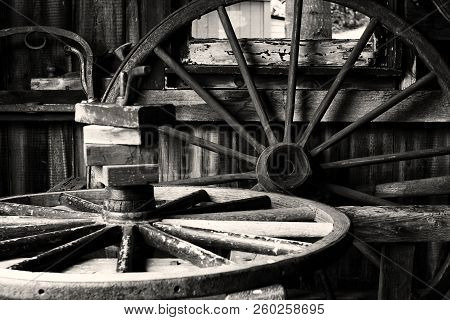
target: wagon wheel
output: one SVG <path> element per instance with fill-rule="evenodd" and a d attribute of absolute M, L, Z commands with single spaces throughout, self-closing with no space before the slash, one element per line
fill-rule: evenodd
<path fill-rule="evenodd" d="M 237 174 L 228 174 L 196 179 L 190 179 L 171 182 L 173 184 L 194 185 L 206 185 L 250 179 L 257 180 L 256 190 L 264 190 L 272 192 L 294 192 L 307 182 L 311 182 L 318 187 L 347 198 L 374 205 L 393 203 L 346 187 L 329 184 L 323 179 L 331 169 L 347 168 L 450 154 L 450 146 L 444 146 L 440 148 L 358 158 L 329 163 L 317 163 L 317 157 L 323 152 L 391 109 L 417 91 L 437 80 L 442 88 L 442 99 L 447 99 L 450 82 L 450 72 L 448 67 L 435 49 L 418 32 L 388 9 L 373 1 L 359 0 L 337 0 L 333 2 L 356 10 L 370 17 L 370 22 L 345 63 L 337 75 L 302 135 L 293 141 L 292 130 L 298 65 L 302 2 L 296 0 L 293 25 L 291 57 L 288 72 L 287 100 L 285 109 L 284 136 L 279 141 L 274 133 L 244 56 L 224 6 L 242 2 L 238 0 L 225 1 L 221 0 L 195 0 L 175 12 L 146 35 L 132 50 L 117 71 L 103 97 L 102 101 L 112 103 L 119 97 L 120 75 L 128 72 L 145 61 L 148 56 L 161 60 L 209 105 L 232 128 L 250 145 L 255 149 L 256 156 L 242 153 L 166 126 L 160 127 L 160 132 L 201 148 L 247 162 L 255 171 Z M 331 105 L 345 79 L 378 26 L 382 26 L 415 50 L 418 56 L 429 69 L 429 73 L 407 88 L 401 91 L 354 122 L 350 124 L 317 146 L 309 147 L 308 143 L 312 134 Z M 164 49 L 164 43 L 182 27 L 188 23 L 213 10 L 217 11 L 231 46 L 268 143 L 257 141 L 220 102 L 204 89 L 186 69 Z M 421 186 L 413 188 L 412 195 L 426 194 L 426 190 L 419 190 L 436 182 L 448 188 L 450 177 L 442 177 L 427 181 L 399 182 L 395 190 L 406 189 L 411 185 Z"/>
<path fill-rule="evenodd" d="M 342 245 L 349 227 L 349 219 L 335 209 L 312 201 L 284 195 L 234 189 L 183 187 L 141 187 L 137 191 L 132 189 L 89 190 L 39 194 L 11 197 L 0 200 L 0 296 L 10 298 L 35 299 L 138 299 L 196 297 L 235 292 L 279 283 L 298 272 L 319 268 L 336 253 L 336 248 Z M 87 268 L 96 262 L 93 251 L 116 245 L 116 257 L 103 263 L 112 266 L 109 271 Z M 236 262 L 212 252 L 214 248 L 258 253 L 261 259 L 250 262 L 240 261 Z M 175 257 L 170 265 L 158 266 L 159 259 L 148 259 L 150 247 L 166 252 Z M 131 212 L 112 212 L 119 201 L 122 208 L 129 207 Z M 137 270 L 144 260 L 145 270 Z M 259 236 L 247 235 L 251 230 Z M 72 208 L 63 210 L 60 205 Z M 119 200 L 125 195 L 128 200 Z"/>
<path fill-rule="evenodd" d="M 437 81 L 442 89 L 441 98 L 446 104 L 450 83 L 450 70 L 439 54 L 426 39 L 407 23 L 386 8 L 374 1 L 360 0 L 336 0 L 332 2 L 354 9 L 370 17 L 370 22 L 345 63 L 333 81 L 327 93 L 301 136 L 293 139 L 292 134 L 293 117 L 296 100 L 295 94 L 298 63 L 302 4 L 300 0 L 295 2 L 290 61 L 288 72 L 286 102 L 284 120 L 284 135 L 280 140 L 275 136 L 265 109 L 225 8 L 226 6 L 241 2 L 241 0 L 195 0 L 175 12 L 151 31 L 135 46 L 119 68 L 101 100 L 110 103 L 115 101 L 119 94 L 119 76 L 142 64 L 149 56 L 161 60 L 192 89 L 239 134 L 241 138 L 254 148 L 256 154 L 246 154 L 166 126 L 159 128 L 161 133 L 199 147 L 246 162 L 255 168 L 250 172 L 181 180 L 169 183 L 173 185 L 209 185 L 251 179 L 257 181 L 254 190 L 261 190 L 302 195 L 301 187 L 308 183 L 316 188 L 369 205 L 396 205 L 391 201 L 347 187 L 329 183 L 326 178 L 330 170 L 348 168 L 445 155 L 450 154 L 450 146 L 443 146 L 439 148 L 357 158 L 322 164 L 317 161 L 319 155 L 388 111 L 395 108 L 397 104 L 431 83 Z M 316 146 L 310 146 L 310 137 L 328 110 L 348 74 L 354 66 L 363 49 L 370 40 L 376 28 L 381 26 L 392 33 L 416 52 L 417 56 L 429 70 L 427 74 L 414 83 Z M 164 43 L 182 27 L 188 23 L 215 9 L 218 13 L 264 132 L 267 143 L 254 139 L 227 109 L 206 91 L 185 68 L 164 49 Z M 439 186 L 440 192 L 449 193 L 450 177 L 449 176 L 387 184 L 385 189 L 394 190 L 386 197 L 395 197 L 429 195 L 429 186 Z"/>

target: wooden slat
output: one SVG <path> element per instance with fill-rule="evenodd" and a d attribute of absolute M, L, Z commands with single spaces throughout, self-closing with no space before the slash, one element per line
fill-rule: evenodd
<path fill-rule="evenodd" d="M 150 163 L 157 163 L 157 151 L 152 148 L 141 146 L 118 145 L 96 144 L 84 144 L 84 153 L 86 165 L 91 166 L 116 165 L 130 165 Z"/>
<path fill-rule="evenodd" d="M 107 126 L 92 125 L 83 127 L 84 139 L 85 144 L 107 144 L 138 145 L 142 145 L 141 132 L 136 129 L 130 129 Z"/>
<path fill-rule="evenodd" d="M 23 104 L 27 103 L 42 104 L 64 104 L 71 103 L 75 104 L 85 99 L 85 94 L 81 91 L 15 91 L 0 91 L 0 105 L 7 104 Z"/>
<path fill-rule="evenodd" d="M 450 117 L 450 110 L 447 106 L 447 101 L 440 91 L 422 91 L 414 94 L 398 104 L 390 110 L 372 121 L 377 122 L 447 122 Z M 395 96 L 399 91 L 375 91 L 341 90 L 336 97 L 322 120 L 324 122 L 353 122 L 366 114 L 380 104 Z M 164 91 L 151 90 L 142 92 L 138 103 L 147 103 L 161 101 L 176 106 L 176 121 L 223 121 L 222 117 L 214 111 L 192 90 L 170 90 Z M 251 100 L 247 92 L 243 90 L 209 90 L 208 92 L 219 101 L 221 101 L 234 116 L 241 121 L 258 121 L 257 115 L 251 106 Z M 325 96 L 327 91 L 316 90 L 312 91 L 297 90 L 297 103 L 294 115 L 294 121 L 306 122 L 311 120 L 315 111 Z M 259 90 L 268 106 L 268 116 L 271 121 L 284 121 L 284 102 L 287 98 L 284 90 Z"/>
<path fill-rule="evenodd" d="M 409 180 L 407 181 L 379 184 L 374 187 L 374 195 L 378 197 L 384 198 L 407 197 L 425 196 L 434 195 L 446 195 L 450 194 L 450 176 L 445 176 L 441 177 L 435 177 L 423 179 Z M 366 188 L 362 188 L 362 190 L 366 190 Z M 368 190 L 372 189 L 370 186 Z"/>
<path fill-rule="evenodd" d="M 332 231 L 332 223 L 291 222 L 244 221 L 228 221 L 206 220 L 194 220 L 172 219 L 163 219 L 162 223 L 187 227 L 198 228 L 217 231 L 237 233 L 280 238 L 324 237 Z"/>
<path fill-rule="evenodd" d="M 39 91 L 48 90 L 60 91 L 65 90 L 75 90 L 79 91 L 83 90 L 80 77 L 74 77 L 76 78 L 70 77 L 65 78 L 63 77 L 56 78 L 31 78 L 31 90 L 35 90 Z"/>
<path fill-rule="evenodd" d="M 313 65 L 342 66 L 348 58 L 348 54 L 356 44 L 357 40 L 346 40 L 334 39 L 332 40 L 304 40 L 300 42 L 300 49 L 302 53 L 299 57 L 298 61 L 300 65 Z M 249 65 L 288 65 L 290 60 L 290 40 L 285 39 L 275 40 L 259 40 L 239 39 L 244 55 Z M 225 40 L 215 40 L 213 41 L 209 40 L 194 40 L 189 43 L 189 53 L 183 62 L 184 64 L 207 65 L 237 65 L 234 55 L 230 54 L 232 51 L 230 44 Z M 373 44 L 369 43 L 363 51 L 355 66 L 368 66 L 374 63 L 374 53 Z"/>
<path fill-rule="evenodd" d="M 159 176 L 159 164 L 144 164 L 142 165 L 117 165 L 103 166 L 102 171 L 102 177 L 101 182 L 106 186 L 117 186 L 140 185 L 144 185 L 150 183 L 154 183 L 158 182 Z"/>
<path fill-rule="evenodd" d="M 338 209 L 346 214 L 352 222 L 353 232 L 355 238 L 365 242 L 383 242 L 387 243 L 404 242 L 427 242 L 434 241 L 445 242 L 450 241 L 450 206 L 407 206 L 403 207 L 395 206 L 387 206 L 385 207 L 339 207 Z"/>
<path fill-rule="evenodd" d="M 0 214 L 7 216 L 23 216 L 38 217 L 56 219 L 82 219 L 89 218 L 98 217 L 98 214 L 94 213 L 83 212 L 77 211 L 71 211 L 61 210 L 49 207 L 44 207 L 31 205 L 11 203 L 4 202 L 0 202 Z"/>
<path fill-rule="evenodd" d="M 256 173 L 250 172 L 251 173 L 226 174 L 213 176 L 209 176 L 196 178 L 191 178 L 179 180 L 163 182 L 162 185 L 184 185 L 199 186 L 203 186 L 233 182 L 245 180 L 257 180 Z"/>
<path fill-rule="evenodd" d="M 164 107 L 156 105 L 152 106 L 121 106 L 114 104 L 96 104 L 80 103 L 75 105 L 75 121 L 82 123 L 117 127 L 134 128 L 138 128 L 145 125 L 153 125 L 170 123 L 174 120 L 173 109 L 169 106 L 164 106 Z"/>

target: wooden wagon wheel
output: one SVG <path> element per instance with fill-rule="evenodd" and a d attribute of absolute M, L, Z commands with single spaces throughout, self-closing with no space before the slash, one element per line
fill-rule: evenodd
<path fill-rule="evenodd" d="M 176 181 L 171 184 L 196 185 L 207 185 L 249 179 L 257 180 L 256 190 L 264 190 L 272 192 L 293 192 L 307 182 L 311 182 L 320 188 L 366 204 L 379 205 L 394 203 L 346 187 L 330 184 L 322 180 L 330 169 L 347 168 L 450 154 L 450 146 L 427 150 L 422 150 L 351 159 L 328 163 L 316 163 L 317 156 L 397 105 L 417 91 L 437 80 L 442 88 L 442 99 L 446 101 L 450 84 L 450 70 L 438 53 L 429 42 L 409 25 L 391 11 L 374 1 L 358 0 L 337 0 L 333 2 L 356 10 L 370 17 L 370 22 L 345 63 L 337 75 L 302 135 L 296 140 L 292 140 L 292 129 L 298 64 L 302 1 L 296 1 L 291 42 L 291 52 L 288 73 L 287 100 L 285 110 L 285 130 L 281 141 L 275 136 L 241 48 L 224 6 L 242 2 L 238 0 L 195 0 L 175 12 L 146 35 L 132 50 L 117 71 L 103 97 L 102 102 L 114 103 L 120 95 L 120 75 L 128 72 L 145 61 L 149 56 L 161 60 L 208 104 L 244 140 L 255 149 L 257 156 L 245 154 L 181 131 L 165 126 L 159 128 L 160 132 L 201 148 L 244 161 L 254 166 L 255 170 L 250 172 Z M 310 149 L 307 143 L 336 96 L 346 76 L 350 72 L 364 48 L 371 38 L 377 26 L 381 26 L 391 32 L 414 50 L 428 68 L 429 73 L 407 88 L 399 92 L 386 101 L 344 128 L 320 144 Z M 197 82 L 191 74 L 165 50 L 163 44 L 182 27 L 188 23 L 215 9 L 218 13 L 265 134 L 267 145 L 253 137 L 224 106 Z M 425 187 L 437 183 L 448 188 L 450 177 L 439 177 L 431 181 L 425 180 L 399 183 L 394 186 L 397 190 L 412 190 L 397 196 L 426 194 Z"/>
<path fill-rule="evenodd" d="M 314 270 L 333 257 L 337 248 L 344 244 L 349 226 L 348 218 L 333 208 L 308 200 L 282 195 L 235 189 L 184 187 L 141 187 L 137 191 L 129 188 L 76 191 L 10 197 L 0 200 L 0 297 L 34 299 L 124 299 L 184 298 L 228 293 L 275 284 L 301 271 Z M 113 245 L 117 245 L 117 266 L 105 274 L 98 270 L 83 271 L 83 267 L 96 256 L 86 254 Z M 210 247 L 264 254 L 259 261 L 237 263 L 211 252 Z M 172 259 L 175 265 L 166 265 L 163 270 L 152 260 L 144 260 L 149 247 L 156 248 L 188 262 Z M 139 272 L 133 262 L 149 262 L 148 272 Z M 128 207 L 131 212 L 114 212 L 114 207 L 120 202 L 121 209 Z M 54 208 L 61 205 L 69 206 L 72 210 Z M 251 231 L 261 236 L 245 235 Z"/>

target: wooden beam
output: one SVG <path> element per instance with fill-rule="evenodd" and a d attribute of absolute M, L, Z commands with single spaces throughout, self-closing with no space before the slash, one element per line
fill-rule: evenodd
<path fill-rule="evenodd" d="M 407 197 L 439 195 L 445 195 L 450 194 L 450 176 L 443 176 L 441 177 L 435 177 L 423 179 L 410 180 L 406 181 L 379 184 L 374 187 L 374 195 L 378 197 L 384 198 Z"/>
<path fill-rule="evenodd" d="M 421 91 L 412 95 L 384 114 L 372 121 L 377 122 L 447 122 L 450 117 L 450 111 L 447 100 L 440 91 Z M 376 91 L 340 90 L 321 122 L 354 122 L 378 105 L 393 97 L 399 91 Z M 138 103 L 145 104 L 157 101 L 163 101 L 176 107 L 176 121 L 223 121 L 222 117 L 211 109 L 193 90 L 169 90 L 165 91 L 153 90 L 143 91 Z M 248 93 L 243 90 L 208 90 L 210 94 L 219 101 L 240 121 L 259 121 L 258 117 L 252 106 L 251 100 Z M 294 113 L 294 121 L 306 122 L 311 120 L 315 111 L 325 96 L 327 91 L 319 90 L 315 91 L 297 90 L 296 94 L 298 103 Z M 268 116 L 271 121 L 284 121 L 284 101 L 286 101 L 286 92 L 282 90 L 259 90 L 268 107 Z"/>
<path fill-rule="evenodd" d="M 81 91 L 83 90 L 80 77 L 59 77 L 55 78 L 31 78 L 31 90 L 43 91 L 44 90 L 66 90 L 66 91 L 70 90 L 74 90 Z"/>
<path fill-rule="evenodd" d="M 137 129 L 131 129 L 108 126 L 90 125 L 83 128 L 84 139 L 84 143 L 89 144 L 97 144 L 130 145 L 142 145 L 141 132 Z"/>
<path fill-rule="evenodd" d="M 0 91 L 0 105 L 7 104 L 31 103 L 36 104 L 66 104 L 71 103 L 75 104 L 85 99 L 85 94 L 81 91 L 70 91 L 63 90 L 65 91 Z"/>
<path fill-rule="evenodd" d="M 116 165 L 130 165 L 150 163 L 157 163 L 157 151 L 151 148 L 140 146 L 118 145 L 96 144 L 84 144 L 85 152 L 84 151 L 86 165 L 91 166 Z"/>
<path fill-rule="evenodd" d="M 339 207 L 338 209 L 347 215 L 350 219 L 352 223 L 354 237 L 358 240 L 365 242 L 396 243 L 401 242 L 428 242 L 432 241 L 445 242 L 450 241 L 450 206 L 431 206 L 377 207 Z"/>
<path fill-rule="evenodd" d="M 357 40 L 326 39 L 328 40 L 309 40 L 300 42 L 300 53 L 298 61 L 300 65 L 314 65 L 341 66 L 346 62 L 348 55 L 356 44 Z M 239 39 L 246 60 L 249 65 L 288 65 L 290 60 L 290 40 L 282 39 L 273 40 Z M 189 43 L 189 48 L 187 57 L 183 61 L 184 64 L 193 65 L 238 65 L 228 40 L 208 40 L 194 40 Z M 355 66 L 368 66 L 373 64 L 375 58 L 373 44 L 369 43 L 365 47 L 358 59 Z"/>
<path fill-rule="evenodd" d="M 144 164 L 142 165 L 115 165 L 103 166 L 102 170 L 102 174 L 101 181 L 105 186 L 120 186 L 143 185 L 151 183 L 157 183 L 159 178 L 159 164 Z"/>
<path fill-rule="evenodd" d="M 157 105 L 153 106 L 121 106 L 114 104 L 90 103 L 80 103 L 75 105 L 75 121 L 82 123 L 108 126 L 132 128 L 138 128 L 145 125 L 154 125 L 171 123 L 174 119 L 174 112 L 173 107 Z"/>
<path fill-rule="evenodd" d="M 4 113 L 40 113 L 38 114 L 47 113 L 68 113 L 73 114 L 75 109 L 73 104 L 46 104 L 28 103 L 18 104 L 15 103 L 11 104 L 0 104 L 0 114 L 2 114 L 2 118 Z"/>

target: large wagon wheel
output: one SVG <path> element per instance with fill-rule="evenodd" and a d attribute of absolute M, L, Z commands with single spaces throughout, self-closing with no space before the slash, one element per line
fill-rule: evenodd
<path fill-rule="evenodd" d="M 0 296 L 8 298 L 35 299 L 140 299 L 196 297 L 235 292 L 279 283 L 298 272 L 319 268 L 336 254 L 336 248 L 342 245 L 349 227 L 349 219 L 333 208 L 308 200 L 282 195 L 235 189 L 184 187 L 142 187 L 138 190 L 122 189 L 73 191 L 65 193 L 50 193 L 11 197 L 0 200 Z M 117 257 L 112 262 L 116 267 L 108 271 L 85 268 L 95 256 L 92 252 L 113 245 L 117 246 Z M 242 251 L 262 254 L 264 258 L 257 261 L 236 263 L 213 252 L 211 248 Z M 176 264 L 158 268 L 155 259 L 145 260 L 151 247 L 161 250 L 186 261 L 172 260 Z M 118 202 L 130 208 L 130 212 L 111 211 Z M 135 266 L 146 261 L 149 265 L 146 273 Z M 54 206 L 64 205 L 76 210 L 63 210 Z M 261 236 L 245 235 L 253 231 Z M 128 200 L 119 200 L 125 195 Z"/>
<path fill-rule="evenodd" d="M 146 35 L 132 50 L 117 71 L 103 97 L 102 102 L 113 103 L 119 97 L 120 75 L 128 72 L 145 61 L 150 56 L 161 60 L 205 101 L 232 128 L 255 149 L 257 157 L 239 152 L 166 126 L 160 127 L 160 132 L 193 145 L 246 162 L 255 167 L 254 171 L 240 174 L 222 175 L 199 179 L 189 179 L 171 183 L 205 185 L 252 179 L 257 180 L 256 189 L 274 192 L 294 192 L 306 182 L 311 182 L 321 188 L 347 198 L 374 205 L 388 205 L 394 203 L 345 187 L 327 183 L 321 179 L 327 176 L 326 170 L 346 168 L 450 154 L 450 146 L 444 146 L 440 148 L 358 158 L 329 163 L 316 163 L 317 156 L 397 105 L 417 91 L 437 80 L 442 88 L 442 99 L 446 101 L 450 84 L 450 70 L 433 46 L 414 29 L 391 11 L 374 1 L 360 0 L 337 0 L 333 2 L 356 10 L 370 17 L 370 22 L 345 63 L 337 75 L 302 135 L 296 140 L 292 140 L 292 131 L 299 49 L 302 1 L 296 1 L 291 42 L 290 64 L 288 72 L 287 100 L 285 110 L 285 129 L 282 141 L 278 140 L 273 131 L 238 41 L 224 6 L 242 2 L 241 0 L 195 0 L 175 12 Z M 429 69 L 429 73 L 407 88 L 401 91 L 354 122 L 350 124 L 317 146 L 309 149 L 307 143 L 336 96 L 346 76 L 352 69 L 361 53 L 372 36 L 377 26 L 382 26 L 413 49 Z M 193 76 L 165 50 L 163 44 L 181 28 L 188 23 L 214 10 L 217 10 L 237 62 L 268 142 L 268 146 L 254 138 L 225 107 L 197 82 Z M 404 189 L 411 185 L 417 185 L 411 195 L 427 194 L 421 188 L 434 183 L 449 187 L 450 181 L 449 177 L 442 177 L 431 182 L 426 180 L 401 183 L 396 186 L 396 190 Z"/>

